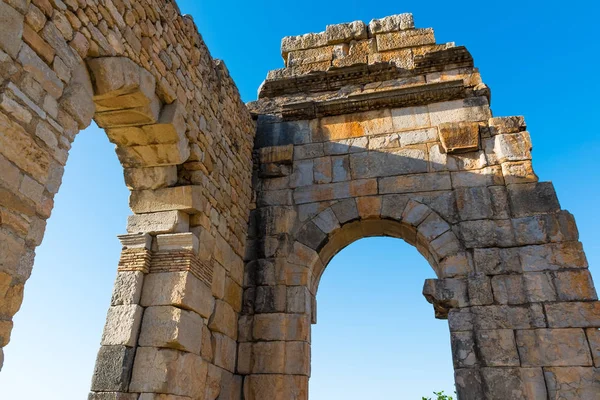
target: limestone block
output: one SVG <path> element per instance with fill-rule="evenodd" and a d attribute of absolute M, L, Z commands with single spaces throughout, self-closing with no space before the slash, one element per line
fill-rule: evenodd
<path fill-rule="evenodd" d="M 492 166 L 476 170 L 472 170 L 455 172 L 451 172 L 452 184 L 454 188 L 467 187 L 487 186 L 502 185 L 503 183 L 503 178 L 501 168 L 498 166 Z"/>
<path fill-rule="evenodd" d="M 71 79 L 63 95 L 60 99 L 60 107 L 73 117 L 78 124 L 78 129 L 83 129 L 89 126 L 96 110 L 93 100 L 93 92 L 92 85 L 88 71 L 83 63 L 77 66 L 72 72 Z"/>
<path fill-rule="evenodd" d="M 343 224 L 358 218 L 359 216 L 357 207 L 356 203 L 354 199 L 347 199 L 339 201 L 331 206 L 331 208 L 335 214 L 340 224 Z"/>
<path fill-rule="evenodd" d="M 600 328 L 586 328 L 586 334 L 590 347 L 595 368 L 596 367 L 600 367 Z"/>
<path fill-rule="evenodd" d="M 171 349 L 160 349 L 152 347 L 139 347 L 136 352 L 135 361 L 129 390 L 133 392 L 162 393 L 199 398 L 204 394 L 208 365 L 199 355 Z"/>
<path fill-rule="evenodd" d="M 381 197 L 377 196 L 370 196 L 366 197 L 360 197 L 356 198 L 357 207 L 359 212 L 360 217 L 363 219 L 376 218 L 380 218 L 381 208 Z"/>
<path fill-rule="evenodd" d="M 459 224 L 464 246 L 468 248 L 474 248 L 503 246 L 512 246 L 514 243 L 514 233 L 509 220 L 479 220 L 477 221 L 466 221 Z"/>
<path fill-rule="evenodd" d="M 311 310 L 311 295 L 307 287 L 303 286 L 291 286 L 287 288 L 287 299 L 286 312 L 291 313 L 310 314 Z"/>
<path fill-rule="evenodd" d="M 475 332 L 475 337 L 482 363 L 486 366 L 493 367 L 520 366 L 519 353 L 518 355 L 514 334 L 512 329 L 505 329 L 501 330 L 479 330 Z"/>
<path fill-rule="evenodd" d="M 153 234 L 172 233 L 176 233 L 187 232 L 189 229 L 189 215 L 180 211 L 166 211 L 147 214 L 135 214 L 128 217 L 127 230 L 130 233 L 141 233 L 141 232 Z"/>
<path fill-rule="evenodd" d="M 468 306 L 467 287 L 467 282 L 463 279 L 459 279 L 447 278 L 445 279 L 427 279 L 424 284 L 423 293 L 428 302 L 434 305 L 434 309 L 436 314 L 436 318 L 445 319 L 448 314 L 448 310 L 452 308 L 460 308 Z"/>
<path fill-rule="evenodd" d="M 320 213 L 312 220 L 318 228 L 322 230 L 324 233 L 329 234 L 336 230 L 340 228 L 340 224 L 334 212 L 330 207 Z"/>
<path fill-rule="evenodd" d="M 516 162 L 506 162 L 502 163 L 502 171 L 504 178 L 506 184 L 529 183 L 538 181 L 538 176 L 534 173 L 531 161 L 518 161 Z"/>
<path fill-rule="evenodd" d="M 111 306 L 108 311 L 107 318 L 101 342 L 102 346 L 112 346 L 123 345 L 129 347 L 135 347 L 143 312 L 143 308 L 136 304 Z"/>
<path fill-rule="evenodd" d="M 23 44 L 19 52 L 18 59 L 26 72 L 30 73 L 35 80 L 40 83 L 44 90 L 45 90 L 52 96 L 57 99 L 62 95 L 64 87 L 63 83 L 54 71 L 27 45 Z M 12 26 L 12 22 L 7 26 Z"/>
<path fill-rule="evenodd" d="M 525 121 L 523 116 L 513 116 L 509 117 L 500 117 L 490 118 L 489 123 L 490 130 L 493 135 L 504 134 L 517 133 L 525 130 L 526 126 Z"/>
<path fill-rule="evenodd" d="M 405 30 L 414 28 L 414 24 L 413 15 L 409 13 L 404 13 L 390 16 L 380 19 L 374 19 L 370 21 L 369 26 L 369 30 L 373 35 L 392 32 L 397 31 Z"/>
<path fill-rule="evenodd" d="M 177 181 L 177 166 L 162 166 L 160 167 L 136 168 L 124 168 L 124 176 L 127 187 L 132 190 L 156 189 L 168 186 L 173 186 Z"/>
<path fill-rule="evenodd" d="M 461 100 L 456 100 L 430 104 L 427 107 L 429 114 L 430 121 L 432 126 L 439 126 L 440 124 L 449 122 L 486 121 L 492 116 L 487 98 L 483 97 L 474 97 Z"/>
<path fill-rule="evenodd" d="M 313 182 L 313 171 L 314 161 L 311 159 L 307 160 L 301 160 L 293 163 L 293 172 L 290 178 L 290 187 L 293 188 L 311 185 Z"/>
<path fill-rule="evenodd" d="M 516 340 L 521 360 L 523 366 L 592 366 L 592 361 L 589 346 L 583 329 L 567 328 L 569 329 L 552 329 L 516 330 Z"/>
<path fill-rule="evenodd" d="M 204 208 L 205 199 L 200 186 L 177 186 L 179 187 L 164 188 L 153 190 L 136 190 L 132 191 L 129 202 L 130 207 L 134 213 L 138 214 L 162 211 L 179 210 L 190 213 L 196 213 L 202 211 Z"/>
<path fill-rule="evenodd" d="M 260 286 L 256 288 L 256 294 L 254 308 L 255 306 L 255 312 L 259 313 L 263 313 L 284 312 L 286 308 L 286 286 L 279 285 L 274 287 L 270 286 Z"/>
<path fill-rule="evenodd" d="M 414 174 L 411 175 L 403 176 L 386 177 L 379 179 L 379 194 L 402 193 L 410 193 L 432 191 L 450 190 L 452 185 L 449 173 L 442 172 L 438 173 Z"/>
<path fill-rule="evenodd" d="M 525 291 L 523 285 L 523 279 L 522 275 L 497 275 L 492 277 L 491 281 L 495 300 L 500 304 L 523 304 L 527 302 Z"/>
<path fill-rule="evenodd" d="M 272 314 L 255 314 L 252 329 L 252 337 L 256 340 L 261 340 L 270 341 L 274 340 L 285 341 L 308 341 L 310 334 L 310 321 L 307 315 L 274 313 Z"/>
<path fill-rule="evenodd" d="M 420 106 L 418 107 L 410 107 L 394 109 L 391 111 L 392 119 L 392 123 L 395 129 L 399 131 L 429 127 L 431 124 L 429 116 L 429 109 L 425 106 Z"/>
<path fill-rule="evenodd" d="M 529 183 L 508 185 L 508 191 L 512 215 L 516 217 L 528 216 L 535 214 L 556 212 L 560 210 L 560 206 L 552 182 L 539 182 L 537 183 Z"/>
<path fill-rule="evenodd" d="M 546 323 L 542 306 L 537 303 L 532 305 L 517 306 L 505 305 L 495 305 L 476 307 L 471 307 L 473 326 L 478 330 L 509 329 L 519 329 L 542 328 L 546 328 Z"/>
<path fill-rule="evenodd" d="M 294 146 L 291 144 L 284 146 L 277 146 L 263 147 L 259 149 L 259 161 L 264 164 L 269 163 L 291 163 L 293 158 L 293 154 Z"/>
<path fill-rule="evenodd" d="M 523 283 L 527 300 L 533 303 L 537 302 L 556 301 L 556 291 L 550 274 L 542 272 L 535 272 L 531 273 L 523 273 Z"/>
<path fill-rule="evenodd" d="M 429 243 L 433 240 L 440 236 L 444 233 L 450 230 L 449 224 L 445 221 L 436 213 L 432 212 L 420 223 L 417 229 L 417 240 L 425 246 L 429 247 Z"/>
<path fill-rule="evenodd" d="M 195 255 L 198 251 L 199 247 L 199 238 L 192 232 L 185 232 L 183 233 L 161 234 L 156 236 L 156 243 L 158 251 L 162 252 L 165 251 L 192 251 Z"/>
<path fill-rule="evenodd" d="M 144 273 L 140 271 L 123 271 L 118 273 L 113 288 L 111 302 L 111 306 L 128 305 L 137 304 L 140 302 L 142 291 L 142 286 L 144 277 Z"/>
<path fill-rule="evenodd" d="M 102 346 L 99 351 L 97 357 L 92 381 L 91 390 L 103 392 L 111 391 L 118 392 L 123 392 L 127 391 L 133 366 L 135 353 L 135 348 L 123 346 Z"/>
<path fill-rule="evenodd" d="M 455 368 L 473 367 L 479 365 L 479 361 L 476 352 L 473 332 L 469 331 L 462 332 L 451 332 L 451 343 L 453 360 Z"/>
<path fill-rule="evenodd" d="M 208 325 L 213 332 L 219 332 L 224 334 L 233 339 L 237 339 L 237 315 L 231 306 L 227 303 L 221 300 L 216 300 L 214 312 L 213 312 Z"/>
<path fill-rule="evenodd" d="M 285 364 L 284 369 L 286 374 L 310 376 L 310 343 L 301 341 L 303 342 L 285 342 Z"/>
<path fill-rule="evenodd" d="M 461 400 L 479 400 L 485 398 L 482 381 L 481 373 L 479 368 L 462 368 L 458 369 L 455 369 L 455 378 L 457 393 Z"/>
<path fill-rule="evenodd" d="M 528 132 L 521 132 L 519 133 L 498 135 L 494 137 L 494 151 L 497 158 L 500 162 L 509 161 L 516 161 L 531 160 L 531 152 L 532 146 L 530 136 Z"/>
<path fill-rule="evenodd" d="M 326 63 L 330 65 L 333 58 L 333 46 L 326 46 L 324 47 L 314 48 L 303 50 L 292 51 L 288 54 L 286 67 L 295 67 L 313 64 Z"/>
<path fill-rule="evenodd" d="M 214 332 L 216 333 L 212 333 L 214 354 L 214 361 L 215 365 L 228 371 L 233 373 L 235 371 L 236 355 L 237 345 L 235 340 L 223 334 Z"/>
<path fill-rule="evenodd" d="M 167 143 L 125 147 L 117 146 L 116 152 L 122 165 L 127 168 L 136 167 L 146 168 L 150 167 L 174 165 L 182 164 L 189 158 L 190 154 L 189 144 L 187 140 L 183 140 L 176 143 Z"/>
<path fill-rule="evenodd" d="M 355 40 L 367 39 L 367 27 L 365 23 L 361 21 L 354 21 L 354 22 L 331 25 L 327 25 L 325 32 L 328 44 L 334 44 L 348 42 Z"/>
<path fill-rule="evenodd" d="M 483 368 L 481 369 L 486 395 L 485 399 L 502 400 L 506 400 L 510 399 L 519 400 L 530 400 L 543 399 L 547 398 L 546 386 L 544 380 L 543 370 L 540 368 Z"/>
<path fill-rule="evenodd" d="M 598 298 L 590 272 L 586 269 L 582 270 L 577 270 L 553 272 L 554 282 L 557 294 L 559 300 L 566 301 L 595 300 L 599 299 Z"/>
<path fill-rule="evenodd" d="M 146 72 L 131 60 L 125 57 L 101 57 L 88 60 L 88 66 L 94 82 L 94 92 L 97 99 L 113 98 L 122 95 L 127 95 L 133 93 L 140 92 L 148 96 L 153 96 L 156 82 L 152 75 Z M 124 105 L 131 107 L 131 104 Z"/>
<path fill-rule="evenodd" d="M 21 38 L 23 34 L 23 26 L 24 16 L 19 12 L 5 2 L 0 3 L 0 48 L 8 54 L 15 60 L 21 46 Z"/>
<path fill-rule="evenodd" d="M 594 301 L 592 302 L 573 302 L 549 303 L 544 305 L 548 321 L 548 326 L 552 328 L 572 328 L 581 327 L 588 328 L 600 326 L 600 302 Z"/>
<path fill-rule="evenodd" d="M 443 123 L 439 125 L 439 134 L 441 142 L 447 154 L 475 151 L 479 149 L 479 124 L 470 122 L 450 122 L 448 123 Z"/>
<path fill-rule="evenodd" d="M 600 391 L 600 369 L 596 368 L 575 367 L 555 368 L 544 368 L 544 373 L 548 391 L 549 399 L 554 400 L 596 400 Z"/>
<path fill-rule="evenodd" d="M 450 257 L 459 253 L 461 249 L 460 244 L 456 236 L 453 231 L 449 231 L 444 233 L 430 243 L 430 251 L 440 260 Z"/>
<path fill-rule="evenodd" d="M 223 370 L 217 367 L 212 364 L 208 364 L 208 369 L 206 383 L 206 388 L 204 396 L 204 400 L 216 400 L 219 395 L 221 391 L 221 387 L 223 372 Z"/>
<path fill-rule="evenodd" d="M 304 399 L 308 397 L 308 377 L 304 376 L 291 375 L 259 374 L 254 374 L 246 377 L 244 381 L 243 395 L 245 400 L 262 400 L 266 399 L 273 400 Z"/>
<path fill-rule="evenodd" d="M 487 187 L 476 186 L 476 187 L 457 188 L 455 191 L 456 200 L 456 204 L 461 221 L 485 219 L 492 218 L 494 214 L 491 192 Z"/>
<path fill-rule="evenodd" d="M 431 44 L 435 44 L 435 41 L 433 29 L 428 28 L 426 29 L 416 29 L 380 34 L 376 36 L 378 50 L 381 51 L 391 50 L 409 47 L 413 47 Z"/>
<path fill-rule="evenodd" d="M 134 108 L 125 108 L 116 110 L 99 112 L 95 113 L 95 120 L 99 127 L 106 128 L 105 129 L 155 124 L 158 121 L 161 107 L 158 97 L 155 96 L 150 103 Z"/>
<path fill-rule="evenodd" d="M 333 66 L 338 67 L 350 66 L 357 64 L 366 64 L 368 61 L 368 56 L 376 51 L 376 41 L 373 39 L 365 39 L 367 40 L 351 41 L 349 45 L 347 43 L 339 44 L 334 47 L 334 55 Z"/>
<path fill-rule="evenodd" d="M 202 343 L 202 336 L 201 334 L 203 323 L 202 317 L 194 312 L 185 310 L 171 306 L 154 306 L 145 308 L 139 343 L 140 346 L 178 349 L 200 355 Z"/>
<path fill-rule="evenodd" d="M 304 35 L 283 37 L 281 44 L 281 50 L 284 60 L 287 60 L 287 54 L 292 51 L 297 50 L 313 48 L 327 46 L 327 39 L 325 31 L 320 33 L 309 33 Z"/>
<path fill-rule="evenodd" d="M 358 153 L 350 155 L 350 170 L 354 179 L 358 179 L 407 174 L 423 173 L 427 172 L 427 154 L 425 145 L 406 149 L 399 149 L 387 152 L 379 152 L 371 151 Z"/>
<path fill-rule="evenodd" d="M 164 273 L 153 273 L 146 276 L 142 292 L 141 305 L 145 307 L 152 306 L 170 305 L 194 311 L 206 319 L 212 314 L 214 301 L 210 288 L 189 272 L 166 272 Z"/>
<path fill-rule="evenodd" d="M 476 306 L 487 305 L 492 304 L 494 299 L 493 298 L 491 282 L 490 278 L 484 274 L 480 273 L 469 275 L 467 280 L 469 303 Z"/>

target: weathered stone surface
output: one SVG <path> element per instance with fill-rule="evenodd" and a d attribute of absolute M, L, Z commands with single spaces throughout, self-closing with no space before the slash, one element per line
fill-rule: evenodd
<path fill-rule="evenodd" d="M 204 197 L 201 195 L 199 186 L 180 186 L 178 187 L 158 189 L 153 191 L 149 190 L 137 190 L 132 192 L 130 198 L 130 207 L 134 213 L 146 213 L 162 211 L 179 210 L 191 213 L 201 211 L 204 203 Z"/>
<path fill-rule="evenodd" d="M 123 346 L 102 346 L 98 354 L 91 387 L 93 391 L 105 392 L 107 391 L 122 392 L 127 391 L 129 384 L 134 360 L 135 348 Z"/>
<path fill-rule="evenodd" d="M 24 16 L 4 1 L 0 5 L 0 47 L 13 58 L 16 58 L 21 46 L 21 42 L 20 39 L 23 33 L 23 24 Z"/>
<path fill-rule="evenodd" d="M 137 349 L 130 387 L 130 390 L 136 392 L 144 392 L 165 393 L 196 398 L 203 395 L 208 368 L 208 364 L 198 355 L 171 349 L 161 349 L 150 347 L 141 347 Z"/>
<path fill-rule="evenodd" d="M 414 22 L 412 14 L 406 13 L 386 17 L 381 19 L 374 19 L 370 21 L 369 26 L 369 31 L 373 34 L 379 34 L 386 33 L 414 28 Z"/>
<path fill-rule="evenodd" d="M 545 304 L 546 315 L 547 315 L 549 327 L 554 328 L 566 328 L 591 327 L 600 326 L 600 302 L 595 301 L 593 302 L 569 302 Z"/>
<path fill-rule="evenodd" d="M 475 123 L 461 122 L 456 123 L 443 123 L 439 125 L 439 133 L 441 142 L 446 152 L 451 154 L 456 153 L 475 151 L 479 149 L 479 124 Z"/>
<path fill-rule="evenodd" d="M 145 308 L 139 340 L 139 345 L 148 347 L 171 348 L 194 353 L 199 355 L 202 343 L 202 335 L 198 333 L 201 332 L 203 323 L 201 316 L 192 311 L 185 310 L 171 306 L 154 306 Z"/>
<path fill-rule="evenodd" d="M 481 368 L 484 386 L 486 394 L 486 398 L 497 400 L 512 399 L 523 399 L 530 400 L 546 398 L 547 394 L 542 368 Z"/>
<path fill-rule="evenodd" d="M 137 304 L 140 302 L 142 291 L 142 287 L 144 276 L 143 272 L 139 271 L 122 271 L 117 274 L 113 288 L 111 304 L 113 306 Z"/>
<path fill-rule="evenodd" d="M 180 211 L 166 211 L 147 214 L 137 214 L 128 217 L 127 230 L 130 233 L 141 233 L 141 232 L 153 234 L 164 233 L 170 233 L 187 232 L 189 228 L 189 215 Z"/>
<path fill-rule="evenodd" d="M 361 21 L 354 21 L 354 22 L 332 25 L 328 25 L 325 32 L 328 44 L 334 44 L 353 41 L 351 40 L 359 40 L 367 38 L 367 27 L 365 23 Z"/>
<path fill-rule="evenodd" d="M 555 367 L 544 369 L 544 374 L 548 390 L 549 399 L 556 400 L 560 399 L 571 400 L 591 400 L 595 399 L 600 391 L 600 369 L 596 368 L 572 367 L 560 368 Z"/>
<path fill-rule="evenodd" d="M 113 346 L 122 345 L 130 347 L 135 347 L 142 318 L 143 308 L 135 304 L 125 305 L 111 306 L 108 311 L 107 320 L 105 325 L 101 343 L 104 346 Z"/>
<path fill-rule="evenodd" d="M 211 289 L 189 272 L 166 272 L 147 275 L 144 281 L 141 302 L 143 307 L 154 306 L 169 305 L 191 310 L 206 318 L 210 317 L 213 311 L 214 298 L 213 300 Z"/>
<path fill-rule="evenodd" d="M 484 366 L 494 367 L 520 366 L 520 362 L 514 335 L 513 331 L 508 328 L 503 330 L 480 330 L 475 332 L 475 338 L 481 359 Z"/>
<path fill-rule="evenodd" d="M 522 364 L 524 366 L 592 366 L 592 361 L 589 348 L 585 334 L 583 329 L 567 328 L 569 329 L 554 329 L 516 330 L 516 339 Z"/>
<path fill-rule="evenodd" d="M 422 45 L 435 44 L 435 41 L 433 29 L 417 29 L 413 30 L 407 30 L 396 32 L 392 32 L 384 34 L 380 34 L 376 36 L 378 50 L 381 51 L 420 46 Z"/>

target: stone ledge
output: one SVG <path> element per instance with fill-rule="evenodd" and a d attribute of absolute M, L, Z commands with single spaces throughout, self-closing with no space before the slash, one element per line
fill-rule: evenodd
<path fill-rule="evenodd" d="M 325 101 L 310 101 L 286 104 L 282 108 L 281 112 L 284 120 L 298 120 L 367 111 L 384 108 L 396 108 L 423 105 L 438 102 L 462 99 L 469 96 L 462 80 L 445 82 L 428 84 L 377 92 L 355 94 L 344 98 Z"/>
<path fill-rule="evenodd" d="M 301 92 L 318 92 L 338 90 L 347 85 L 362 85 L 375 82 L 379 82 L 442 71 L 451 66 L 452 68 L 473 67 L 473 58 L 464 46 L 459 46 L 415 56 L 415 68 L 410 70 L 398 68 L 393 64 L 386 62 L 371 64 L 357 64 L 345 67 L 331 67 L 325 71 L 314 71 L 304 75 L 295 75 L 285 76 L 286 69 L 281 70 L 283 77 L 274 79 L 268 79 L 263 82 L 258 95 L 259 99 L 274 97 Z"/>

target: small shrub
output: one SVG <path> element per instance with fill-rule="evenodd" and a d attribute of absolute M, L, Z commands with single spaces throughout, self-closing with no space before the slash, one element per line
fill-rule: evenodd
<path fill-rule="evenodd" d="M 453 400 L 455 399 L 451 396 L 446 395 L 443 391 L 439 391 L 441 392 L 433 392 L 433 393 L 436 397 L 432 399 L 431 397 L 422 397 L 422 400 Z"/>

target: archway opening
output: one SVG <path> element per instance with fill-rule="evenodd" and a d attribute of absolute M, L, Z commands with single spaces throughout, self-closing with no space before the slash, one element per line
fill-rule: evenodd
<path fill-rule="evenodd" d="M 333 257 L 322 275 L 317 296 L 318 323 L 312 328 L 312 368 L 309 388 L 311 399 L 360 399 L 367 398 L 390 399 L 419 399 L 441 389 L 450 394 L 454 393 L 454 385 L 450 339 L 447 323 L 434 318 L 431 306 L 421 295 L 424 279 L 436 277 L 427 260 L 412 246 L 399 239 L 387 237 L 369 237 L 354 242 Z"/>
<path fill-rule="evenodd" d="M 104 131 L 93 124 L 78 134 L 71 150 L 60 190 L 54 199 L 55 206 L 48 221 L 44 241 L 36 250 L 35 266 L 26 286 L 24 300 L 20 311 L 15 315 L 10 344 L 4 350 L 7 361 L 0 375 L 0 386 L 6 398 L 43 398 L 51 400 L 72 400 L 87 398 L 91 379 L 109 304 L 121 247 L 116 235 L 123 233 L 125 220 L 130 213 L 127 200 L 130 192 L 123 182 L 123 168 L 114 153 L 114 144 L 110 143 Z M 36 384 L 30 384 L 33 376 Z"/>

